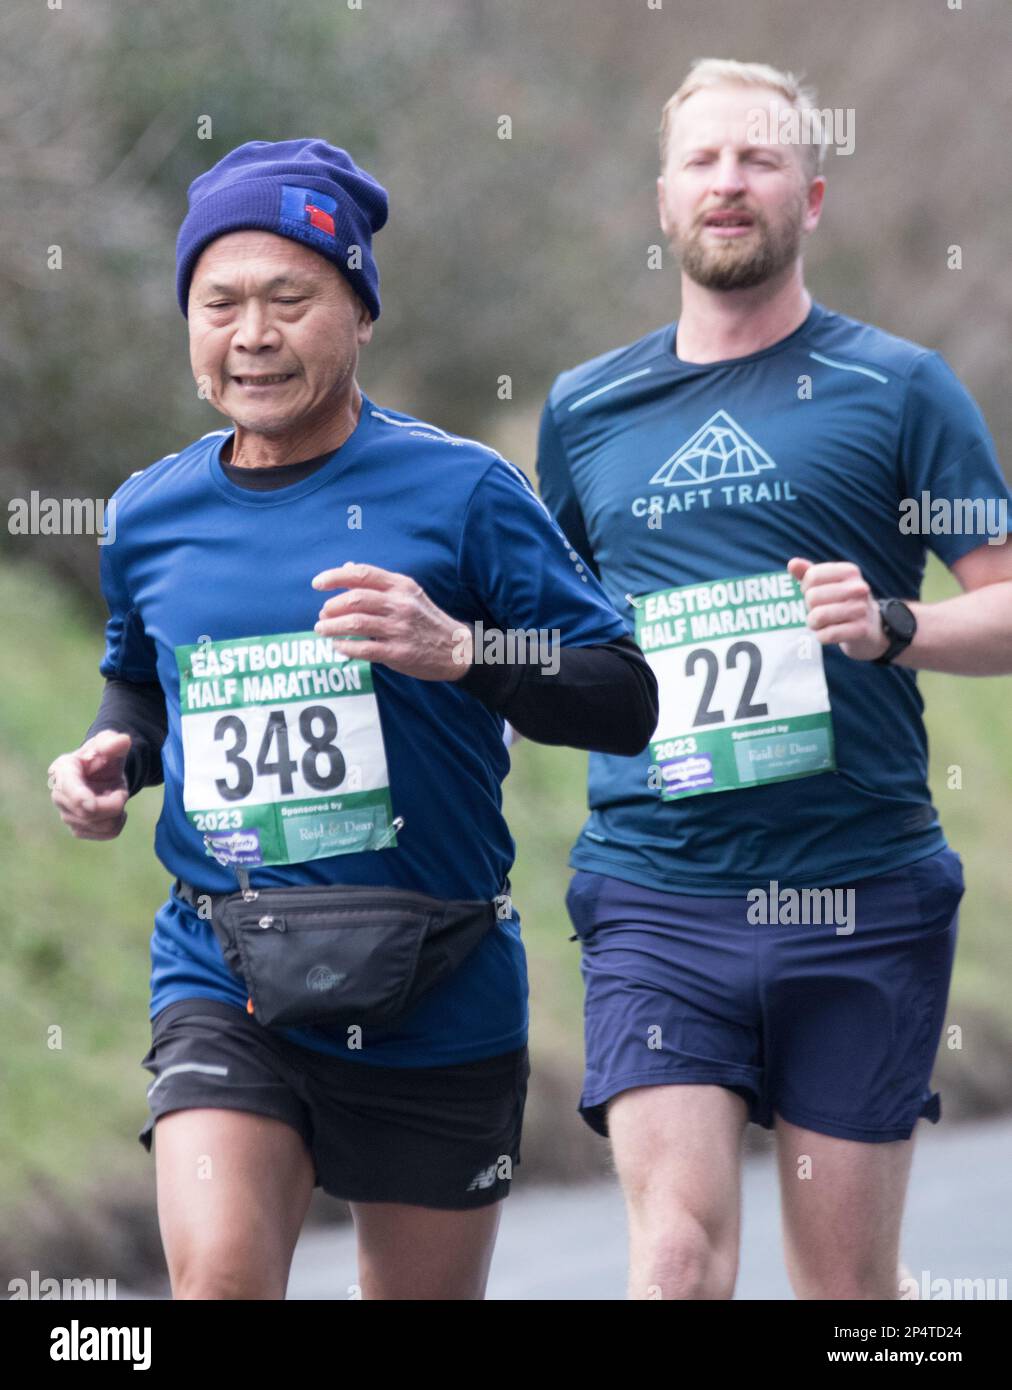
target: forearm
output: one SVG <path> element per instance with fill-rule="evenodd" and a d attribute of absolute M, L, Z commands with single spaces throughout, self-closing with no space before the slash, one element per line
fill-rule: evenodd
<path fill-rule="evenodd" d="M 655 728 L 658 715 L 656 679 L 637 645 L 629 638 L 587 647 L 562 648 L 556 652 L 557 670 L 545 663 L 474 664 L 458 684 L 489 708 L 505 717 L 518 733 L 536 742 L 631 756 L 643 750 Z"/>
<path fill-rule="evenodd" d="M 161 784 L 164 780 L 161 759 L 161 748 L 167 734 L 167 719 L 164 693 L 160 684 L 156 682 L 143 684 L 112 678 L 106 682 L 98 712 L 85 737 L 89 738 L 100 730 L 109 729 L 127 733 L 131 736 L 131 745 L 124 770 L 131 797 L 145 786 Z"/>
<path fill-rule="evenodd" d="M 948 599 L 932 603 L 905 601 L 917 619 L 917 630 L 912 644 L 894 660 L 894 665 L 971 676 L 1012 674 L 1012 580 L 1002 580 Z"/>

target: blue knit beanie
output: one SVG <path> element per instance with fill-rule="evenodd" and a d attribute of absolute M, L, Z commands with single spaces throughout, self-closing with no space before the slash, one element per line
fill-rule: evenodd
<path fill-rule="evenodd" d="M 252 141 L 235 148 L 189 186 L 189 208 L 177 237 L 177 296 L 183 315 L 187 317 L 189 286 L 195 265 L 204 247 L 218 236 L 238 230 L 261 229 L 304 243 L 333 263 L 366 305 L 374 320 L 380 315 L 379 274 L 371 251 L 371 238 L 388 220 L 387 192 L 343 150 L 320 139 L 300 139 L 277 142 Z"/>

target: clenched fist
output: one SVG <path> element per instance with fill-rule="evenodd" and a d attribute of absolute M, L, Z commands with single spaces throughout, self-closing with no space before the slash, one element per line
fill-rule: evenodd
<path fill-rule="evenodd" d="M 792 558 L 787 565 L 788 572 L 799 582 L 808 610 L 808 624 L 822 645 L 838 644 L 845 655 L 856 660 L 874 660 L 886 651 L 890 642 L 883 629 L 879 608 L 859 567 L 851 562 L 814 563 L 804 558 Z"/>
<path fill-rule="evenodd" d="M 129 793 L 124 768 L 131 745 L 130 734 L 104 729 L 89 739 L 75 751 L 58 756 L 49 766 L 48 773 L 52 799 L 63 821 L 75 837 L 84 839 L 109 840 L 119 835 L 128 818 L 124 809 Z"/>

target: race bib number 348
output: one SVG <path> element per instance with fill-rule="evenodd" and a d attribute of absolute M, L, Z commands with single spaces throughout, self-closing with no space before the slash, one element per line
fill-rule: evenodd
<path fill-rule="evenodd" d="M 177 647 L 184 768 L 184 808 L 190 823 L 202 834 L 207 851 L 222 862 L 247 866 L 285 864 L 395 845 L 386 759 L 370 664 L 335 653 L 330 639 L 310 631 Z"/>
<path fill-rule="evenodd" d="M 636 638 L 656 675 L 659 688 L 659 720 L 651 746 L 652 763 L 660 770 L 662 799 L 669 800 L 802 777 L 835 769 L 832 720 L 820 645 L 806 623 L 806 605 L 798 584 L 786 571 L 657 591 L 636 599 Z"/>

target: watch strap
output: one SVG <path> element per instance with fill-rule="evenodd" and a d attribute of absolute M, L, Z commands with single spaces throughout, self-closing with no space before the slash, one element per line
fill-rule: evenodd
<path fill-rule="evenodd" d="M 907 648 L 911 643 L 916 632 L 916 621 L 909 609 L 905 609 L 910 615 L 914 625 L 913 630 L 907 637 L 898 634 L 888 621 L 887 614 L 888 606 L 892 603 L 902 603 L 902 600 L 888 599 L 879 599 L 878 604 L 884 633 L 890 638 L 890 643 L 885 652 L 877 658 L 874 658 L 872 664 L 881 665 L 891 664 L 895 657 Z"/>

